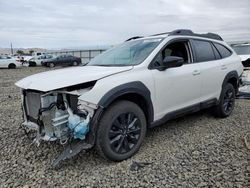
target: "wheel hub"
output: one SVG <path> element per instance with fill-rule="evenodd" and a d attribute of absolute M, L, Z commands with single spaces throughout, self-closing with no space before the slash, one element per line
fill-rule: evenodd
<path fill-rule="evenodd" d="M 109 132 L 109 137 L 111 148 L 114 152 L 119 153 L 126 153 L 130 151 L 137 143 L 140 137 L 141 129 L 141 125 L 134 113 L 126 113 L 118 116 L 114 121 Z"/>
<path fill-rule="evenodd" d="M 224 102 L 223 104 L 224 110 L 226 113 L 230 113 L 232 111 L 234 103 L 234 98 L 233 91 L 230 89 L 226 91 L 224 98 Z"/>

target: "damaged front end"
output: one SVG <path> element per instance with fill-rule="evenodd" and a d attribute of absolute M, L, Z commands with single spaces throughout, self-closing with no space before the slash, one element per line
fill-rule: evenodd
<path fill-rule="evenodd" d="M 22 90 L 22 104 L 24 119 L 22 126 L 25 130 L 34 130 L 35 134 L 34 141 L 39 147 L 41 141 L 59 141 L 59 143 L 65 147 L 63 153 L 56 158 L 53 162 L 53 166 L 58 165 L 60 161 L 73 156 L 77 154 L 81 151 L 91 148 L 94 144 L 93 135 L 90 134 L 91 130 L 91 124 L 94 114 L 97 109 L 98 105 L 91 104 L 77 99 L 81 94 L 90 88 L 86 89 L 72 91 L 66 90 L 60 90 L 48 92 L 41 92 L 33 90 Z"/>

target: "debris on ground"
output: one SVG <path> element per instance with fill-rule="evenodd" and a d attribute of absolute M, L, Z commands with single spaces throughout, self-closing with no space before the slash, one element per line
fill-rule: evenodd
<path fill-rule="evenodd" d="M 250 144 L 248 142 L 248 135 L 247 133 L 244 137 L 244 141 L 245 145 L 246 146 L 249 151 L 250 149 Z"/>
<path fill-rule="evenodd" d="M 133 171 L 137 171 L 146 166 L 152 164 L 151 162 L 139 162 L 133 161 L 130 167 L 130 170 Z"/>

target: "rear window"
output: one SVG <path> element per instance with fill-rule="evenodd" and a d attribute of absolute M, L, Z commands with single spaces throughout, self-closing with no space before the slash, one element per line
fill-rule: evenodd
<path fill-rule="evenodd" d="M 222 58 L 230 57 L 229 56 L 233 53 L 231 51 L 224 46 L 220 44 L 217 43 L 213 43 L 219 52 Z"/>
<path fill-rule="evenodd" d="M 207 41 L 197 40 L 193 40 L 193 42 L 196 54 L 196 62 L 201 62 L 215 60 L 215 56 L 213 51 L 211 43 Z"/>
<path fill-rule="evenodd" d="M 221 56 L 218 51 L 213 44 L 212 47 L 214 52 L 214 56 L 215 54 L 216 59 L 221 59 Z"/>

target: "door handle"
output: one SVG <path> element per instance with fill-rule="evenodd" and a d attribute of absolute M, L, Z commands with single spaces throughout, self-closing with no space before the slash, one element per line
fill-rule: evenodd
<path fill-rule="evenodd" d="M 227 66 L 226 65 L 222 65 L 221 68 L 221 70 L 226 70 L 227 68 Z"/>
<path fill-rule="evenodd" d="M 195 76 L 198 75 L 200 75 L 200 71 L 198 70 L 194 70 L 192 74 Z"/>

